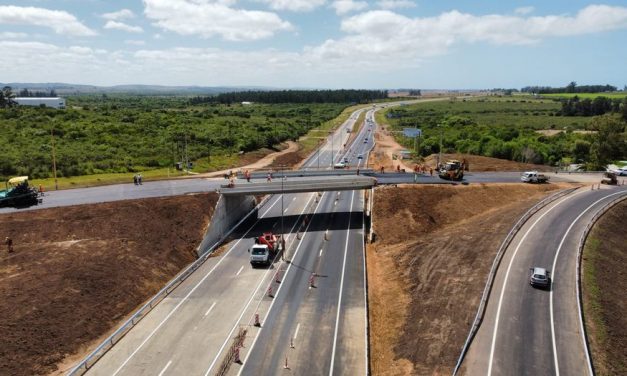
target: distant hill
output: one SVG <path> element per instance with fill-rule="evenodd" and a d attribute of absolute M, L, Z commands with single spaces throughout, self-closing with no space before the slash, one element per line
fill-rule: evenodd
<path fill-rule="evenodd" d="M 0 83 L 0 87 L 10 86 L 16 94 L 20 89 L 27 89 L 30 91 L 48 91 L 53 90 L 59 95 L 65 95 L 109 93 L 117 93 L 155 95 L 197 95 L 201 94 L 208 95 L 240 91 L 253 90 L 277 90 L 276 88 L 252 87 L 214 87 L 192 86 L 172 86 L 150 85 L 129 85 L 101 86 L 59 83 L 22 83 L 14 82 L 12 83 Z"/>

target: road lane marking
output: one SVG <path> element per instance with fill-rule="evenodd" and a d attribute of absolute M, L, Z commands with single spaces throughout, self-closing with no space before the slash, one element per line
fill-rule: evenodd
<path fill-rule="evenodd" d="M 171 359 L 161 371 L 158 375 L 159 376 L 163 376 L 167 369 L 168 369 L 172 362 L 172 361 Z"/>
<path fill-rule="evenodd" d="M 323 248 L 321 248 L 319 252 L 319 256 L 317 257 L 321 257 L 322 256 Z"/>
<path fill-rule="evenodd" d="M 236 276 L 240 276 L 239 275 L 243 269 L 245 267 L 242 265 L 236 274 Z"/>
<path fill-rule="evenodd" d="M 267 319 L 277 299 L 282 288 L 287 284 L 281 283 L 275 295 L 275 297 L 272 301 L 263 319 L 263 322 L 267 321 Z M 294 260 L 298 254 L 301 246 L 304 242 L 304 238 L 309 234 L 308 231 L 309 227 L 313 221 L 310 221 L 306 228 L 294 253 L 292 260 Z M 263 328 L 263 326 L 254 338 L 252 343 L 249 348 L 249 350 L 246 354 L 243 363 L 245 365 L 249 356 L 252 352 L 260 333 Z M 316 203 L 316 207 L 313 213 L 314 217 L 321 205 L 322 199 L 326 193 L 325 191 L 321 196 L 319 201 Z M 291 268 L 294 263 L 290 262 L 285 272 L 284 281 L 287 277 Z M 239 368 L 238 376 L 240 376 L 245 367 L 245 366 Z"/>
<path fill-rule="evenodd" d="M 351 216 L 354 200 L 354 195 L 355 191 L 352 191 L 351 202 L 349 213 L 349 217 L 347 229 L 342 271 L 340 283 L 337 312 L 332 351 L 331 356 L 331 362 L 329 370 L 329 376 L 333 376 L 333 371 L 337 341 L 342 299 L 343 287 L 345 272 L 350 231 L 351 223 Z"/>
<path fill-rule="evenodd" d="M 218 360 L 224 349 L 231 340 L 232 337 L 235 330 L 239 327 L 239 323 L 261 287 L 264 283 L 258 283 L 257 288 L 253 292 L 242 310 L 240 315 L 235 324 L 228 335 L 226 339 L 223 343 L 217 354 L 204 375 L 208 376 Z M 310 197 L 300 214 L 301 217 L 313 199 L 316 194 L 310 194 Z M 272 307 L 272 303 L 277 300 L 276 299 L 281 288 L 285 284 L 281 283 L 279 287 L 272 302 L 270 307 Z M 268 274 L 272 269 L 268 268 L 259 281 L 264 281 Z M 291 234 L 296 226 L 297 226 L 298 222 L 297 220 L 290 231 Z M 301 239 L 299 245 L 296 250 L 297 252 L 302 242 L 302 240 L 306 234 L 306 232 Z M 290 263 L 285 273 L 286 277 L 292 263 Z M 263 321 L 265 322 L 265 318 Z"/>
<path fill-rule="evenodd" d="M 516 256 L 520 248 L 529 234 L 542 219 L 555 208 L 579 194 L 586 191 L 581 191 L 581 192 L 565 198 L 558 202 L 552 207 L 551 207 L 538 218 L 525 233 L 516 247 L 507 268 L 497 307 L 497 310 L 494 327 L 489 358 L 488 370 L 487 375 L 491 376 L 493 360 L 494 356 L 495 346 L 499 323 L 500 313 L 507 284 L 510 271 Z"/>
<path fill-rule="evenodd" d="M 208 309 L 204 315 L 205 318 L 212 310 L 216 305 L 217 302 L 213 302 L 213 303 L 209 309 Z"/>
<path fill-rule="evenodd" d="M 620 194 L 624 194 L 624 192 L 618 192 L 607 195 L 591 204 L 574 219 L 564 234 L 560 242 L 554 257 L 550 278 L 551 278 L 551 284 L 553 284 L 555 276 L 555 269 L 557 264 L 557 260 L 561 249 L 570 231 L 577 221 L 594 206 L 600 202 L 612 196 Z M 556 372 L 556 376 L 560 376 L 556 344 L 555 333 L 553 301 L 553 294 L 554 290 L 551 286 L 550 291 L 550 318 L 551 330 L 552 344 L 554 359 L 554 363 Z M 588 362 L 589 370 L 591 370 L 590 363 L 588 356 L 588 352 L 584 351 Z M 586 349 L 585 338 L 584 339 L 584 349 Z M 591 376 L 594 374 L 590 373 Z"/>
<path fill-rule="evenodd" d="M 236 247 L 238 243 L 246 237 L 246 236 L 254 227 L 259 222 L 259 218 L 246 232 L 229 250 L 214 266 L 183 298 L 150 333 L 140 344 L 126 359 L 116 370 L 111 376 L 116 376 L 122 369 L 136 354 L 154 335 L 169 319 L 191 295 L 215 270 L 227 257 Z M 265 216 L 273 206 L 277 204 L 279 200 L 279 197 L 273 204 L 263 213 L 261 217 Z"/>
<path fill-rule="evenodd" d="M 300 327 L 300 323 L 298 323 L 294 334 L 293 339 L 296 340 L 296 338 L 297 338 Z"/>

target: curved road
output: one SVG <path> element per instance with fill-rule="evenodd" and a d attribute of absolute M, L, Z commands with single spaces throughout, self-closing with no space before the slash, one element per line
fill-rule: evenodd
<path fill-rule="evenodd" d="M 576 268 L 578 244 L 584 229 L 594 215 L 604 204 L 617 197 L 626 197 L 627 191 L 626 187 L 606 187 L 600 190 L 580 189 L 550 204 L 531 217 L 515 237 L 506 251 L 496 276 L 483 321 L 465 359 L 462 370 L 469 375 L 592 375 L 583 337 L 576 286 Z M 529 285 L 530 267 L 545 267 L 551 273 L 552 285 L 550 290 L 535 289 Z"/>

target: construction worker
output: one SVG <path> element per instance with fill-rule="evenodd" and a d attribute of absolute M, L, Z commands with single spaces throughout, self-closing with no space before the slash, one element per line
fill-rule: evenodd
<path fill-rule="evenodd" d="M 397 165 L 397 173 L 400 173 L 400 165 Z"/>
<path fill-rule="evenodd" d="M 39 194 L 40 196 L 44 196 L 44 189 L 43 185 L 40 184 L 39 187 Z"/>
<path fill-rule="evenodd" d="M 433 168 L 430 168 L 429 172 L 430 170 L 430 176 L 433 176 Z"/>
<path fill-rule="evenodd" d="M 384 171 L 384 166 L 381 166 L 380 169 L 380 170 L 383 175 Z"/>
<path fill-rule="evenodd" d="M 9 253 L 13 253 L 13 242 L 11 238 L 10 237 L 6 237 L 5 240 L 5 244 L 7 247 L 8 254 Z"/>
<path fill-rule="evenodd" d="M 267 182 L 271 182 L 272 181 L 272 177 L 271 173 L 268 173 L 267 176 Z"/>
<path fill-rule="evenodd" d="M 247 182 L 250 182 L 251 175 L 249 171 L 250 170 L 246 170 L 245 172 L 245 176 L 247 180 Z"/>

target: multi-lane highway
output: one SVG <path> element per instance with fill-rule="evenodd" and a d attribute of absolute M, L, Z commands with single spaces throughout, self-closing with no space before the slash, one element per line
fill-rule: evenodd
<path fill-rule="evenodd" d="M 550 204 L 530 218 L 516 236 L 506 251 L 497 273 L 482 324 L 464 361 L 465 375 L 592 375 L 583 333 L 576 288 L 578 245 L 582 232 L 593 216 L 603 205 L 614 198 L 627 195 L 626 187 L 606 187 L 600 190 L 580 189 Z M 549 271 L 552 282 L 550 290 L 535 289 L 529 285 L 530 267 L 543 267 Z"/>
<path fill-rule="evenodd" d="M 333 350 L 320 348 L 318 355 L 330 369 L 332 364 L 343 369 L 344 365 L 335 359 L 354 358 L 360 360 L 353 369 L 362 374 L 366 372 L 366 318 L 363 251 L 362 199 L 360 194 L 348 191 L 340 194 L 327 193 L 318 198 L 316 193 L 272 196 L 259 210 L 259 219 L 249 227 L 239 230 L 240 236 L 220 257 L 211 258 L 178 287 L 128 333 L 88 371 L 91 375 L 159 375 L 174 374 L 207 375 L 216 373 L 233 338 L 241 328 L 250 328 L 246 341 L 257 351 L 281 346 L 263 337 L 274 334 L 271 328 L 282 329 L 283 314 L 288 314 L 299 319 L 303 314 L 301 304 L 295 303 L 295 297 L 312 291 L 319 294 L 320 300 L 309 299 L 302 305 L 311 304 L 312 309 L 323 310 L 328 319 L 324 322 L 331 330 L 325 342 L 333 344 Z M 291 259 L 291 264 L 277 260 L 270 269 L 253 269 L 249 264 L 248 248 L 253 244 L 253 238 L 268 230 L 280 233 L 282 226 L 287 234 L 287 257 Z M 335 147 L 331 157 L 331 145 L 326 145 L 305 165 L 328 163 L 329 167 L 338 159 L 343 157 L 343 152 Z M 334 145 L 343 145 L 349 136 L 344 127 L 352 127 L 357 116 L 353 115 L 332 137 Z M 318 336 L 303 318 L 302 330 L 295 340 L 304 341 Z M 256 313 L 265 318 L 261 330 L 254 331 L 253 318 Z M 308 281 L 313 271 L 320 275 L 316 280 L 317 289 L 309 289 Z M 356 328 L 348 323 L 357 314 L 360 324 Z M 297 232 L 306 217 L 307 228 L 304 232 Z M 267 291 L 271 285 L 274 289 L 274 299 L 269 297 Z M 276 271 L 280 271 L 281 284 L 275 283 Z M 260 333 L 256 347 L 251 345 Z M 364 143 L 362 148 L 371 147 L 372 143 Z M 278 321 L 276 326 L 270 325 L 273 319 Z M 253 350 L 251 360 L 256 356 Z M 274 373 L 268 368 L 268 374 Z"/>

